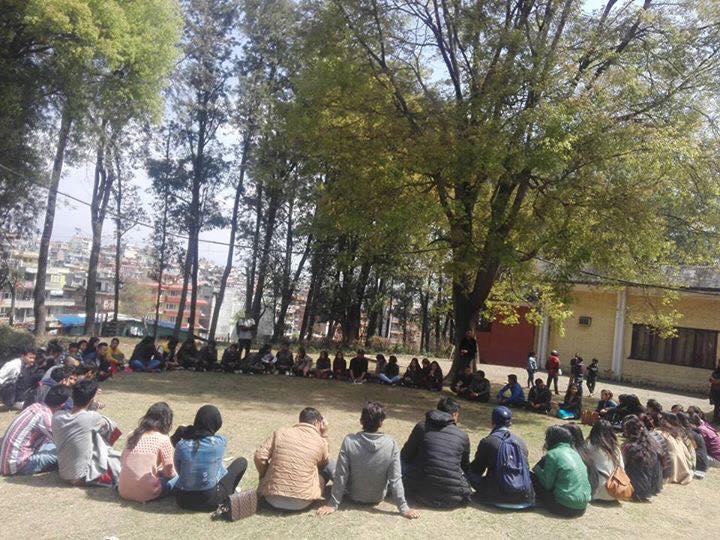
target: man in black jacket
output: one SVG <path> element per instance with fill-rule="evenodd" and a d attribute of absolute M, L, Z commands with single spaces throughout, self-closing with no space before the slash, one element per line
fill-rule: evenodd
<path fill-rule="evenodd" d="M 549 387 L 547 387 L 542 379 L 540 378 L 535 380 L 535 386 L 530 390 L 526 404 L 526 406 L 529 411 L 544 414 L 548 414 L 551 408 L 552 399 L 552 395 Z"/>
<path fill-rule="evenodd" d="M 490 434 L 479 443 L 474 459 L 469 468 L 468 478 L 476 491 L 476 498 L 479 502 L 507 509 L 525 509 L 534 505 L 535 495 L 529 472 L 527 447 L 524 441 L 510 432 L 510 426 L 512 422 L 512 412 L 506 406 L 499 406 L 492 411 L 492 420 L 493 428 Z M 503 445 L 512 445 L 512 449 L 502 448 Z"/>
<path fill-rule="evenodd" d="M 470 446 L 468 435 L 457 427 L 460 406 L 451 398 L 441 398 L 436 409 L 426 414 L 426 419 L 416 425 L 401 452 L 401 459 L 403 466 L 403 480 L 406 493 L 422 505 L 439 508 L 448 508 L 462 506 L 468 502 L 472 492 L 465 474 L 468 470 Z"/>

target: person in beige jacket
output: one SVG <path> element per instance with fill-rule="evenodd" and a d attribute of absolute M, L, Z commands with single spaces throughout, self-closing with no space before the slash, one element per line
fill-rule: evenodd
<path fill-rule="evenodd" d="M 325 484 L 334 476 L 334 460 L 330 460 L 327 438 L 327 425 L 320 412 L 313 408 L 305 408 L 300 414 L 298 423 L 291 427 L 278 429 L 255 453 L 254 460 L 260 479 L 258 493 L 273 507 L 281 510 L 296 511 L 303 510 L 322 497 Z"/>

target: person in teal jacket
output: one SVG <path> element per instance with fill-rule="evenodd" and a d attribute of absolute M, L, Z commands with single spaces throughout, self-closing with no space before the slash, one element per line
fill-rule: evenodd
<path fill-rule="evenodd" d="M 533 484 L 537 498 L 551 513 L 568 517 L 577 517 L 583 515 L 592 497 L 592 492 L 585 464 L 578 453 L 571 447 L 572 439 L 569 431 L 560 426 L 551 426 L 546 430 L 545 445 L 547 452 L 534 468 L 533 473 Z"/>

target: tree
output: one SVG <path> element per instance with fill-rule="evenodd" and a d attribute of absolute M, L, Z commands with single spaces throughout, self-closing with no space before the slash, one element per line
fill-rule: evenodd
<path fill-rule="evenodd" d="M 223 144 L 218 135 L 228 122 L 228 93 L 231 82 L 235 37 L 232 31 L 238 14 L 233 0 L 186 0 L 182 2 L 185 16 L 185 27 L 182 42 L 184 57 L 173 82 L 172 97 L 175 124 L 178 128 L 177 141 L 184 153 L 182 160 L 188 180 L 189 201 L 187 215 L 188 240 L 183 268 L 183 284 L 174 333 L 176 338 L 183 324 L 188 287 L 192 283 L 189 315 L 189 333 L 194 331 L 196 319 L 199 235 L 203 227 L 212 227 L 222 223 L 214 197 L 224 179 L 228 166 L 223 157 Z"/>
<path fill-rule="evenodd" d="M 717 17 L 717 5 L 706 1 L 605 3 L 604 9 L 589 14 L 577 0 L 550 2 L 509 0 L 487 3 L 425 1 L 336 0 L 308 14 L 315 27 L 309 32 L 306 71 L 297 87 L 308 116 L 317 120 L 317 131 L 332 130 L 333 141 L 325 147 L 361 149 L 380 139 L 393 154 L 409 191 L 431 194 L 442 211 L 435 223 L 451 260 L 444 268 L 451 280 L 455 342 L 475 325 L 493 291 L 517 291 L 513 298 L 530 296 L 538 281 L 560 282 L 576 271 L 590 266 L 607 273 L 657 280 L 659 267 L 678 258 L 667 256 L 679 247 L 666 232 L 673 227 L 664 214 L 680 194 L 694 201 L 706 191 L 695 189 L 693 167 L 702 165 L 703 110 L 715 87 L 719 45 L 714 25 L 704 22 Z M 349 80 L 359 81 L 373 90 L 354 101 L 336 90 Z M 547 272 L 536 272 L 538 258 L 553 261 Z M 694 223 L 708 221 L 694 213 L 695 203 L 686 205 Z M 511 281 L 514 287 L 497 287 Z"/>
<path fill-rule="evenodd" d="M 29 0 L 24 2 L 9 1 L 8 19 L 3 5 L 3 19 L 11 30 L 14 44 L 23 43 L 19 50 L 24 61 L 35 64 L 44 76 L 38 78 L 39 90 L 46 99 L 37 104 L 59 119 L 52 170 L 48 187 L 48 195 L 40 249 L 34 297 L 35 330 L 39 335 L 45 332 L 45 291 L 49 245 L 54 223 L 57 190 L 73 125 L 81 125 L 99 88 L 98 83 L 109 78 L 123 78 L 126 69 L 129 75 L 137 74 L 139 81 L 148 83 L 163 73 L 153 71 L 157 64 L 142 65 L 134 63 L 151 57 L 155 62 L 167 61 L 168 48 L 163 45 L 168 41 L 174 41 L 175 10 L 173 0 L 115 0 L 103 2 L 84 0 Z M 155 55 L 150 54 L 152 47 L 157 49 Z M 146 91 L 153 92 L 149 84 Z"/>

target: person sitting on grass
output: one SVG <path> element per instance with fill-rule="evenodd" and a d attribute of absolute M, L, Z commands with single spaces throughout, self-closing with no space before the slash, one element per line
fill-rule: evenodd
<path fill-rule="evenodd" d="M 140 420 L 138 426 L 129 437 L 121 456 L 121 468 L 118 486 L 119 494 L 123 499 L 141 502 L 145 502 L 169 495 L 177 479 L 174 463 L 174 448 L 168 435 L 172 425 L 173 413 L 167 403 L 160 402 L 152 405 Z"/>
<path fill-rule="evenodd" d="M 5 476 L 16 475 L 29 475 L 57 469 L 57 450 L 52 438 L 52 415 L 63 407 L 71 395 L 71 388 L 57 384 L 44 395 L 44 401 L 35 403 L 26 408 L 14 418 L 6 430 L 0 444 L 0 474 Z"/>
<path fill-rule="evenodd" d="M 284 340 L 281 344 L 276 356 L 275 368 L 277 373 L 285 375 L 291 373 L 294 363 L 292 354 L 289 348 L 289 344 Z"/>
<path fill-rule="evenodd" d="M 203 405 L 197 412 L 192 426 L 179 426 L 171 438 L 175 447 L 174 464 L 178 476 L 173 489 L 177 503 L 183 509 L 194 511 L 214 511 L 221 505 L 227 504 L 229 496 L 234 493 L 247 469 L 247 460 L 243 458 L 235 458 L 226 469 L 223 463 L 227 442 L 224 436 L 216 434 L 222 426 L 222 418 L 219 410 L 214 405 Z"/>
<path fill-rule="evenodd" d="M 424 376 L 418 360 L 419 359 L 413 357 L 405 372 L 401 381 L 402 386 L 410 388 L 418 388 L 422 386 Z"/>
<path fill-rule="evenodd" d="M 63 361 L 66 367 L 70 367 L 75 368 L 81 365 L 80 359 L 81 357 L 80 350 L 80 346 L 78 342 L 73 342 L 68 345 L 68 350 L 65 356 Z"/>
<path fill-rule="evenodd" d="M 569 431 L 562 426 L 551 426 L 546 430 L 545 441 L 546 454 L 533 469 L 533 485 L 537 498 L 549 512 L 566 517 L 578 517 L 584 514 L 592 496 L 592 490 L 588 479 L 587 470 L 580 456 L 572 446 L 572 437 Z"/>
<path fill-rule="evenodd" d="M 611 410 L 617 407 L 617 403 L 613 399 L 614 396 L 612 391 L 605 389 L 601 391 L 600 396 L 600 400 L 599 400 L 595 410 L 598 413 L 599 417 L 604 417 Z"/>
<path fill-rule="evenodd" d="M 215 371 L 219 369 L 218 362 L 218 356 L 217 345 L 214 340 L 210 340 L 199 350 L 198 357 L 195 368 L 195 371 L 202 372 L 208 371 L 209 372 Z"/>
<path fill-rule="evenodd" d="M 491 386 L 490 382 L 486 377 L 484 371 L 480 370 L 475 372 L 469 386 L 465 392 L 461 396 L 471 401 L 486 403 L 490 400 L 491 394 Z"/>
<path fill-rule="evenodd" d="M 109 347 L 106 342 L 99 342 L 96 347 L 96 369 L 95 367 L 97 381 L 102 382 L 113 376 L 115 370 L 113 367 L 112 361 L 108 359 L 108 353 Z"/>
<path fill-rule="evenodd" d="M 100 341 L 100 338 L 96 337 L 92 337 L 86 342 L 86 347 L 82 354 L 81 363 L 89 367 L 96 368 L 97 366 L 97 345 Z"/>
<path fill-rule="evenodd" d="M 628 415 L 623 421 L 623 433 L 626 441 L 622 447 L 622 452 L 626 475 L 630 478 L 634 491 L 634 498 L 639 501 L 646 502 L 652 497 L 660 493 L 663 487 L 663 477 L 661 461 L 661 451 L 659 447 L 649 434 L 643 422 L 635 415 Z"/>
<path fill-rule="evenodd" d="M 469 465 L 470 444 L 468 435 L 457 427 L 457 422 L 460 412 L 460 406 L 453 398 L 445 397 L 438 402 L 437 409 L 426 413 L 426 418 L 415 426 L 401 452 L 401 459 L 403 467 L 403 481 L 406 494 L 424 506 L 439 508 L 448 508 L 464 506 L 469 502 L 472 490 L 466 476 Z"/>
<path fill-rule="evenodd" d="M 497 395 L 497 400 L 499 404 L 510 406 L 523 406 L 525 403 L 525 396 L 522 387 L 518 382 L 517 374 L 509 374 L 507 377 L 507 384 L 501 388 Z"/>
<path fill-rule="evenodd" d="M 177 360 L 181 367 L 186 370 L 189 370 L 194 368 L 197 362 L 198 356 L 198 351 L 196 345 L 194 336 L 188 335 L 179 348 L 177 355 Z"/>
<path fill-rule="evenodd" d="M 54 413 L 52 421 L 52 432 L 54 441 L 57 447 L 59 476 L 63 480 L 75 486 L 94 485 L 109 487 L 116 485 L 120 470 L 120 454 L 111 448 L 121 434 L 114 422 L 90 408 L 95 400 L 98 389 L 97 381 L 85 379 L 78 382 L 73 389 L 72 394 L 73 406 L 72 410 L 61 410 Z"/>
<path fill-rule="evenodd" d="M 398 360 L 396 356 L 391 355 L 387 364 L 384 369 L 384 372 L 379 375 L 379 379 L 381 383 L 391 385 L 395 385 L 399 383 L 401 379 L 399 372 Z"/>
<path fill-rule="evenodd" d="M 368 381 L 375 383 L 381 383 L 380 375 L 384 373 L 385 368 L 387 364 L 387 360 L 383 354 L 376 354 L 375 367 L 372 374 L 369 374 Z"/>
<path fill-rule="evenodd" d="M 645 414 L 651 418 L 655 426 L 658 427 L 660 426 L 663 414 L 663 407 L 657 400 L 653 399 L 649 399 L 646 403 L 645 410 Z"/>
<path fill-rule="evenodd" d="M 109 346 L 106 352 L 106 359 L 110 364 L 112 368 L 114 373 L 123 369 L 125 365 L 125 357 L 124 353 L 120 349 L 120 342 L 118 338 L 112 338 Z"/>
<path fill-rule="evenodd" d="M 154 338 L 151 336 L 144 336 L 141 340 L 135 347 L 131 356 L 130 366 L 134 372 L 159 372 L 161 363 L 156 357 L 157 352 L 155 347 Z"/>
<path fill-rule="evenodd" d="M 256 374 L 265 374 L 269 369 L 272 370 L 272 367 L 268 368 L 268 366 L 272 366 L 272 361 L 271 344 L 266 344 L 259 348 L 258 353 L 250 353 L 240 360 L 238 365 L 240 373 L 253 375 Z M 269 353 L 270 358 L 267 357 Z M 264 360 L 267 359 L 268 363 Z"/>
<path fill-rule="evenodd" d="M 33 368 L 36 358 L 35 350 L 31 348 L 26 348 L 19 357 L 8 361 L 0 367 L 0 398 L 4 406 L 9 409 L 14 408 L 18 410 L 22 409 L 25 394 L 29 388 L 29 381 L 32 377 Z"/>
<path fill-rule="evenodd" d="M 367 380 L 368 374 L 368 361 L 363 350 L 358 350 L 356 356 L 350 361 L 349 378 L 350 382 L 354 384 L 362 384 Z"/>
<path fill-rule="evenodd" d="M 348 375 L 347 362 L 342 351 L 337 351 L 332 365 L 333 379 L 341 381 L 346 380 Z"/>
<path fill-rule="evenodd" d="M 314 374 L 315 378 L 322 379 L 329 379 L 332 374 L 332 367 L 330 358 L 327 351 L 321 351 L 315 366 Z"/>
<path fill-rule="evenodd" d="M 550 412 L 552 403 L 552 393 L 541 378 L 537 378 L 533 387 L 529 392 L 528 399 L 526 406 L 529 411 L 547 415 Z"/>
<path fill-rule="evenodd" d="M 709 466 L 707 448 L 704 440 L 700 432 L 690 421 L 690 417 L 684 412 L 677 413 L 677 417 L 686 435 L 688 440 L 691 441 L 695 456 L 694 476 L 698 479 L 704 479 Z"/>
<path fill-rule="evenodd" d="M 322 499 L 322 493 L 326 483 L 332 479 L 335 471 L 335 463 L 330 459 L 327 438 L 327 423 L 317 409 L 308 407 L 301 411 L 298 423 L 291 427 L 276 430 L 255 453 L 254 460 L 259 476 L 258 494 L 273 508 L 288 511 L 299 511 L 305 509 L 316 501 Z"/>
<path fill-rule="evenodd" d="M 563 401 L 560 405 L 556 416 L 561 419 L 568 420 L 580 419 L 582 412 L 582 397 L 577 384 L 572 383 L 568 387 Z"/>
<path fill-rule="evenodd" d="M 480 441 L 474 459 L 470 464 L 468 478 L 476 493 L 476 498 L 479 502 L 507 509 L 524 509 L 534 506 L 535 495 L 530 475 L 528 461 L 528 450 L 524 441 L 510 432 L 512 421 L 512 411 L 504 406 L 499 406 L 492 411 L 491 420 L 493 428 L 489 435 Z"/>
<path fill-rule="evenodd" d="M 161 369 L 171 371 L 179 369 L 182 366 L 178 360 L 177 350 L 179 341 L 177 338 L 170 336 L 163 341 L 160 351 Z"/>
<path fill-rule="evenodd" d="M 258 350 L 258 357 L 264 373 L 272 373 L 275 365 L 276 359 L 272 352 L 272 346 L 270 343 L 266 343 Z"/>
<path fill-rule="evenodd" d="M 707 450 L 709 465 L 716 467 L 720 466 L 720 435 L 710 424 L 705 421 L 703 412 L 697 407 L 692 406 L 688 408 L 688 413 L 690 417 L 691 424 L 696 427 L 699 432 L 702 436 Z"/>
<path fill-rule="evenodd" d="M 455 380 L 451 386 L 451 391 L 458 395 L 463 395 L 468 389 L 473 378 L 472 366 L 467 365 Z"/>
<path fill-rule="evenodd" d="M 326 505 L 317 510 L 317 516 L 324 516 L 333 513 L 340 505 L 345 495 L 355 503 L 376 505 L 383 501 L 389 488 L 396 504 L 402 516 L 411 519 L 419 518 L 419 513 L 409 507 L 405 499 L 401 469 L 400 450 L 394 439 L 388 435 L 379 432 L 386 417 L 385 411 L 382 405 L 376 402 L 368 402 L 362 409 L 360 420 L 362 431 L 345 437 L 341 446 L 336 465 L 331 495 Z"/>
<path fill-rule="evenodd" d="M 659 433 L 666 441 L 670 460 L 670 474 L 667 480 L 670 483 L 682 484 L 683 485 L 690 483 L 693 478 L 694 462 L 695 456 L 690 451 L 682 439 L 683 433 L 676 415 L 669 413 L 661 413 L 660 422 L 655 431 Z"/>
<path fill-rule="evenodd" d="M 304 347 L 298 347 L 297 352 L 292 370 L 295 376 L 304 377 L 309 377 L 312 371 L 313 363 L 312 358 L 307 355 L 305 351 Z"/>
<path fill-rule="evenodd" d="M 607 490 L 607 483 L 618 468 L 624 470 L 624 462 L 615 431 L 610 423 L 603 419 L 596 421 L 591 430 L 588 440 L 585 446 L 588 455 L 598 479 L 597 485 L 593 489 L 593 500 L 608 501 L 616 501 L 615 497 Z"/>
<path fill-rule="evenodd" d="M 443 373 L 441 367 L 437 361 L 433 361 L 430 365 L 424 382 L 425 388 L 431 391 L 442 391 L 443 385 Z"/>
<path fill-rule="evenodd" d="M 239 369 L 240 353 L 239 345 L 236 343 L 232 343 L 224 350 L 221 360 L 221 369 L 226 373 L 232 373 Z"/>

